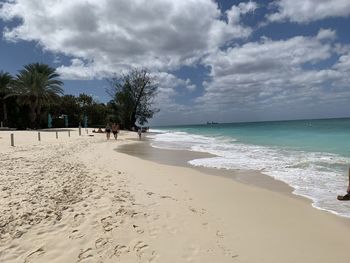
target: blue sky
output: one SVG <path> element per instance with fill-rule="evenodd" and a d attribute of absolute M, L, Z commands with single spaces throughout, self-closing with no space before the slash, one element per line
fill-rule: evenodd
<path fill-rule="evenodd" d="M 105 79 L 116 73 L 126 72 L 132 67 L 146 67 L 154 75 L 160 89 L 155 103 L 161 110 L 152 121 L 150 125 L 204 123 L 208 121 L 226 122 L 339 117 L 350 116 L 350 28 L 350 0 L 284 0 L 260 1 L 164 0 L 121 0 L 117 1 L 107 0 L 61 0 L 18 0 L 14 1 L 0 1 L 0 69 L 15 75 L 26 63 L 43 62 L 56 68 L 64 82 L 65 93 L 77 95 L 83 92 L 91 95 L 100 102 L 107 102 L 110 98 L 106 91 L 108 85 Z"/>

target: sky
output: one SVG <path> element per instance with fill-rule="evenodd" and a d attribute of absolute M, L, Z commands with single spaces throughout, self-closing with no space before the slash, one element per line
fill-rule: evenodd
<path fill-rule="evenodd" d="M 265 0 L 261 1 L 207 0 L 50 0 L 0 0 L 0 69 L 15 75 L 27 63 L 42 62 L 56 68 L 64 84 L 65 94 L 77 95 L 83 92 L 93 96 L 98 102 L 107 103 L 111 98 L 106 91 L 109 86 L 107 79 L 117 74 L 126 73 L 133 68 L 148 68 L 159 88 L 154 103 L 160 110 L 150 122 L 151 125 L 194 124 L 212 121 L 223 123 L 234 122 L 320 118 L 350 117 L 350 0 Z"/>

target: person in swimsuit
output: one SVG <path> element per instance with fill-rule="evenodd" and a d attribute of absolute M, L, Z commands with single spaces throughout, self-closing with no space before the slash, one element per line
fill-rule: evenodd
<path fill-rule="evenodd" d="M 110 139 L 111 127 L 109 123 L 108 122 L 105 129 L 107 140 L 109 140 Z"/>
<path fill-rule="evenodd" d="M 114 137 L 117 141 L 118 131 L 119 129 L 117 124 L 115 123 L 113 123 L 112 126 L 112 132 L 114 136 Z"/>

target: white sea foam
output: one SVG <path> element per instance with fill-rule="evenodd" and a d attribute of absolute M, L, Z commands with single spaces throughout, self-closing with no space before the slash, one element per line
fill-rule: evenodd
<path fill-rule="evenodd" d="M 154 133 L 164 133 L 171 132 L 166 130 L 153 129 L 149 129 L 149 132 Z"/>
<path fill-rule="evenodd" d="M 251 145 L 234 142 L 233 138 L 215 137 L 209 137 L 179 132 L 162 131 L 161 133 L 151 135 L 152 141 L 151 145 L 158 148 L 169 149 L 197 151 L 210 153 L 216 155 L 216 157 L 191 160 L 189 163 L 195 166 L 230 169 L 248 169 L 263 170 L 264 173 L 274 178 L 285 182 L 294 188 L 294 194 L 306 197 L 313 201 L 313 206 L 319 209 L 326 210 L 345 217 L 350 217 L 350 203 L 346 202 L 340 202 L 336 200 L 337 194 L 344 192 L 347 184 L 347 177 L 344 173 L 349 163 L 349 159 L 335 154 L 320 152 L 311 152 L 287 150 L 283 148 Z"/>

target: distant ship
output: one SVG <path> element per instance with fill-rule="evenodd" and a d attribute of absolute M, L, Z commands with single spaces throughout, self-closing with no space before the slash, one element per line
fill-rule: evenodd
<path fill-rule="evenodd" d="M 207 125 L 220 124 L 216 122 L 211 121 L 213 122 L 208 122 L 207 120 Z"/>

